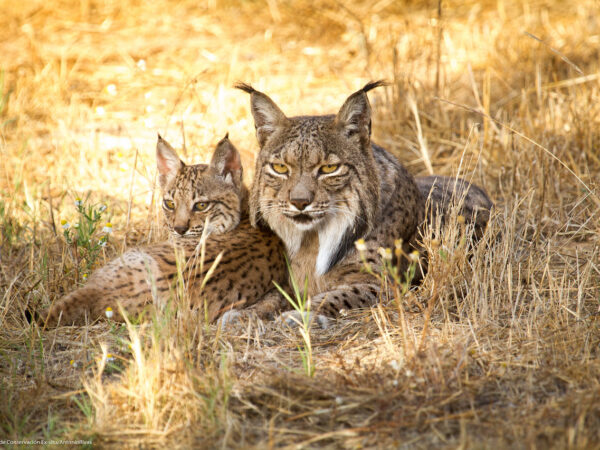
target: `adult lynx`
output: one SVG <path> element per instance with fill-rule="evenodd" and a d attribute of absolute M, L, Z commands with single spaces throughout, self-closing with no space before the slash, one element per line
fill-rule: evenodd
<path fill-rule="evenodd" d="M 255 180 L 250 195 L 250 217 L 253 225 L 266 224 L 284 241 L 293 272 L 300 285 L 308 278 L 308 293 L 312 298 L 312 310 L 331 316 L 337 315 L 340 310 L 373 305 L 380 297 L 380 284 L 376 278 L 363 270 L 363 262 L 353 243 L 364 238 L 366 260 L 377 267 L 379 260 L 378 247 L 394 247 L 394 239 L 401 239 L 404 256 L 417 248 L 418 228 L 424 222 L 425 202 L 421 188 L 426 193 L 429 180 L 420 188 L 404 167 L 387 151 L 371 142 L 371 110 L 366 93 L 383 82 L 371 82 L 350 96 L 336 115 L 287 117 L 269 97 L 246 84 L 235 86 L 251 94 L 251 104 L 260 150 L 256 163 Z M 409 260 L 402 256 L 395 263 L 402 270 L 406 269 Z"/>
<path fill-rule="evenodd" d="M 165 242 L 129 250 L 92 274 L 86 284 L 57 301 L 42 317 L 48 325 L 67 324 L 80 324 L 102 317 L 108 306 L 117 312 L 117 303 L 121 304 L 128 314 L 137 315 L 150 303 L 163 305 L 172 297 L 174 284 L 178 277 L 178 266 L 192 306 L 206 307 L 209 320 L 215 320 L 227 309 L 253 306 L 258 312 L 265 303 L 258 300 L 273 287 L 272 280 L 283 284 L 287 276 L 280 240 L 270 232 L 251 227 L 247 214 L 247 192 L 242 183 L 242 169 L 239 154 L 227 137 L 220 141 L 209 165 L 201 164 L 186 167 L 166 141 L 159 137 L 157 145 L 157 162 L 162 190 L 166 224 L 173 234 L 172 242 Z M 200 256 L 200 234 L 207 218 L 210 236 L 206 241 L 204 260 Z M 203 288 L 201 286 L 208 270 L 221 253 L 222 258 Z M 269 304 L 269 311 L 275 308 Z"/>

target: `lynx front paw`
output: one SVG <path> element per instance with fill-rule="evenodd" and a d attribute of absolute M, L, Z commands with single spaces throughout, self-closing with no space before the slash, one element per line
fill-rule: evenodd
<path fill-rule="evenodd" d="M 279 319 L 281 321 L 291 328 L 303 327 L 306 322 L 310 328 L 314 322 L 322 329 L 327 329 L 330 325 L 330 319 L 327 317 L 319 314 L 315 314 L 311 312 L 306 312 L 300 313 L 299 311 L 293 310 L 294 311 L 289 311 L 282 314 Z"/>

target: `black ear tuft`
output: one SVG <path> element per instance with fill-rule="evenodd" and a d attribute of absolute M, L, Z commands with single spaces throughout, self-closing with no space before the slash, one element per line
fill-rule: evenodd
<path fill-rule="evenodd" d="M 377 87 L 386 85 L 386 81 L 381 80 L 367 83 L 363 88 L 349 96 L 335 118 L 335 122 L 345 136 L 349 138 L 358 138 L 361 143 L 365 144 L 370 141 L 371 129 L 371 110 L 367 94 L 367 92 Z"/>
<path fill-rule="evenodd" d="M 250 94 L 257 92 L 251 85 L 246 83 L 240 82 L 236 82 L 233 87 L 244 91 Z"/>
<path fill-rule="evenodd" d="M 389 84 L 387 81 L 383 80 L 380 80 L 376 81 L 371 81 L 366 84 L 361 90 L 366 93 L 367 92 L 375 88 L 383 86 L 388 86 Z"/>

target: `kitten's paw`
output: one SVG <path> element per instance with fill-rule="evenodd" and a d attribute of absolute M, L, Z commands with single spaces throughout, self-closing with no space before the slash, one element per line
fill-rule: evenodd
<path fill-rule="evenodd" d="M 305 322 L 308 323 L 309 327 L 315 322 L 321 329 L 325 329 L 329 328 L 330 324 L 330 319 L 324 315 L 316 314 L 310 312 L 306 312 L 300 313 L 299 311 L 293 310 L 294 311 L 289 311 L 282 314 L 279 319 L 281 321 L 291 328 L 303 327 Z"/>
<path fill-rule="evenodd" d="M 247 323 L 251 320 L 256 318 L 256 314 L 251 311 L 245 310 L 230 310 L 226 312 L 218 319 L 217 324 L 220 325 L 222 330 L 230 330 L 237 327 Z M 257 321 L 254 319 L 253 323 Z"/>
<path fill-rule="evenodd" d="M 241 321 L 244 315 L 241 311 L 237 310 L 229 310 L 224 313 L 218 320 L 218 324 L 223 330 L 230 329 L 235 326 L 241 323 Z"/>

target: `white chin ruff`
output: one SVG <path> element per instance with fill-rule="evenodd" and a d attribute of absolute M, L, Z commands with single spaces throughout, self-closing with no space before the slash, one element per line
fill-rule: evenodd
<path fill-rule="evenodd" d="M 288 253 L 291 258 L 295 257 L 300 248 L 304 233 L 311 230 L 317 231 L 319 239 L 319 249 L 316 261 L 315 271 L 318 276 L 325 274 L 329 268 L 332 259 L 340 244 L 341 239 L 349 228 L 353 226 L 353 217 L 346 214 L 336 214 L 334 216 L 329 215 L 316 221 L 306 224 L 295 223 L 293 220 L 281 215 L 274 215 L 270 217 L 265 217 L 271 228 L 285 244 Z"/>
<path fill-rule="evenodd" d="M 325 274 L 329 268 L 332 257 L 339 247 L 341 239 L 349 228 L 353 225 L 353 218 L 345 214 L 338 214 L 323 223 L 318 232 L 319 238 L 319 250 L 316 262 L 316 272 L 319 276 Z"/>
<path fill-rule="evenodd" d="M 288 218 L 288 220 L 291 224 L 293 226 L 302 232 L 309 231 L 318 227 L 321 223 L 322 219 L 315 220 L 308 223 L 300 223 L 296 222 L 291 219 Z"/>

